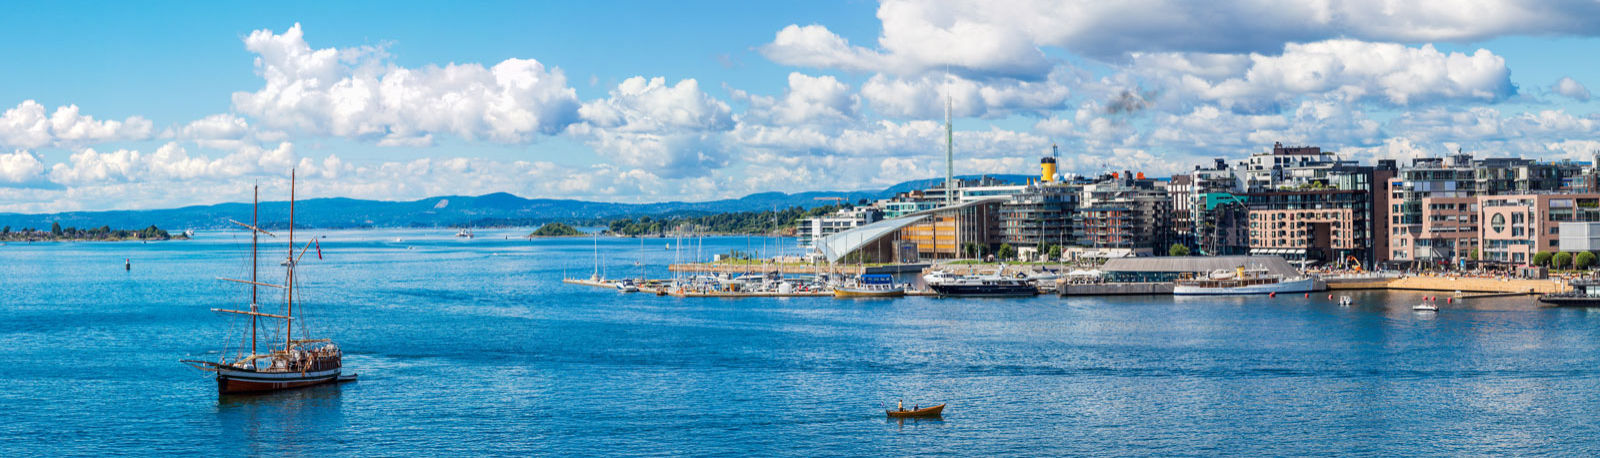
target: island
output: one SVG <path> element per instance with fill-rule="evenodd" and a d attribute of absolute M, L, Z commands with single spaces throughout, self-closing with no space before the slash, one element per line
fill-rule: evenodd
<path fill-rule="evenodd" d="M 41 230 L 29 227 L 16 230 L 9 226 L 0 227 L 0 241 L 7 242 L 63 242 L 86 241 L 128 241 L 132 240 L 149 241 L 182 240 L 189 238 L 184 234 L 173 235 L 154 225 L 139 230 L 113 229 L 108 226 L 102 226 L 98 228 L 84 229 L 73 227 L 63 227 L 58 223 L 52 223 L 50 230 Z"/>
<path fill-rule="evenodd" d="M 583 233 L 566 224 L 558 222 L 554 222 L 543 225 L 529 235 L 528 237 L 570 237 L 583 235 Z"/>

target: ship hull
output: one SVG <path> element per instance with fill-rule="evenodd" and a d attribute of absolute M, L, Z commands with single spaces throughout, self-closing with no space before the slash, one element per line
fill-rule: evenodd
<path fill-rule="evenodd" d="M 1277 283 L 1230 287 L 1203 287 L 1179 284 L 1174 286 L 1173 295 L 1253 295 L 1277 293 L 1304 293 L 1317 291 L 1314 278 L 1304 278 L 1290 281 L 1281 281 Z"/>
<path fill-rule="evenodd" d="M 300 388 L 336 382 L 340 379 L 341 368 L 336 368 L 319 371 L 297 372 L 262 372 L 238 370 L 219 370 L 216 377 L 219 394 L 257 393 Z"/>
<path fill-rule="evenodd" d="M 952 297 L 1015 297 L 1034 296 L 1040 293 L 1038 288 L 1031 285 L 1022 284 L 1014 285 L 956 285 L 934 284 L 929 287 L 941 296 Z"/>
<path fill-rule="evenodd" d="M 1568 296 L 1561 296 L 1548 295 L 1541 296 L 1538 300 L 1547 306 L 1558 307 L 1600 307 L 1600 298 L 1594 297 Z"/>
<path fill-rule="evenodd" d="M 848 298 L 881 298 L 900 297 L 905 295 L 904 288 L 896 288 L 888 290 L 861 289 L 857 289 L 846 287 L 840 287 L 833 290 L 835 297 Z"/>

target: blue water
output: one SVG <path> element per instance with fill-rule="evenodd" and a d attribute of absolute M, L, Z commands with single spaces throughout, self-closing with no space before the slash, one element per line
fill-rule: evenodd
<path fill-rule="evenodd" d="M 248 276 L 247 244 L 235 234 L 203 234 L 195 241 L 159 243 L 8 244 L 0 247 L 0 456 L 198 453 L 282 455 L 599 454 L 865 455 L 870 454 L 1448 455 L 1600 453 L 1600 312 L 1537 308 L 1528 297 L 1473 300 L 1429 316 L 1410 312 L 1420 293 L 1355 293 L 1357 306 L 1343 310 L 1325 296 L 1264 298 L 1056 298 L 981 300 L 688 299 L 633 295 L 559 283 L 563 275 L 587 276 L 593 267 L 593 239 L 521 240 L 511 231 L 483 231 L 469 242 L 442 231 L 327 231 L 321 261 L 305 260 L 302 276 L 307 324 L 320 336 L 334 337 L 347 352 L 346 371 L 361 374 L 356 383 L 259 396 L 218 397 L 213 382 L 178 359 L 214 359 L 240 345 L 240 321 L 209 312 L 208 307 L 244 307 L 245 287 L 213 278 Z M 879 404 L 949 403 L 944 421 L 887 422 Z M 611 276 L 637 275 L 638 240 L 601 240 Z M 643 253 L 651 276 L 661 276 L 676 253 L 652 238 Z M 702 254 L 762 246 L 761 238 L 706 239 Z M 273 251 L 262 278 L 278 282 L 280 251 Z"/>

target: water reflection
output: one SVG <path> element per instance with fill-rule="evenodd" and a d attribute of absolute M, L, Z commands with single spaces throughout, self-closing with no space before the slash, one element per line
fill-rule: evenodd
<path fill-rule="evenodd" d="M 245 453 L 251 455 L 280 454 L 295 451 L 302 445 L 327 436 L 333 431 L 342 430 L 344 423 L 341 407 L 343 384 L 334 383 L 298 389 L 256 394 L 238 394 L 218 395 L 216 411 L 221 429 L 219 432 L 225 443 L 239 444 L 250 447 Z"/>

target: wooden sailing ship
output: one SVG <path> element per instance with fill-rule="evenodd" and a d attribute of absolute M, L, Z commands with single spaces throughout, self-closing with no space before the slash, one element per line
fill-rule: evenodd
<path fill-rule="evenodd" d="M 250 224 L 230 221 L 249 230 L 251 234 L 251 276 L 249 280 L 218 278 L 222 280 L 251 285 L 249 310 L 210 309 L 215 312 L 242 315 L 249 319 L 249 353 L 238 352 L 230 359 L 227 354 L 219 361 L 182 360 L 187 364 L 201 370 L 215 373 L 219 394 L 263 392 L 298 388 L 342 381 L 353 380 L 354 376 L 342 376 L 342 351 L 329 339 L 294 338 L 296 270 L 300 260 L 316 240 L 308 241 L 296 254 L 294 240 L 294 172 L 291 173 L 288 238 L 288 256 L 282 264 L 285 268 L 285 281 L 281 285 L 262 282 L 258 279 L 259 235 L 278 236 L 259 227 L 259 187 L 256 188 L 256 200 Z M 264 313 L 257 299 L 261 287 L 281 289 L 284 293 L 283 314 Z M 263 352 L 257 338 L 265 320 L 281 323 L 284 339 L 280 346 L 269 342 Z M 301 334 L 307 333 L 302 325 Z"/>

